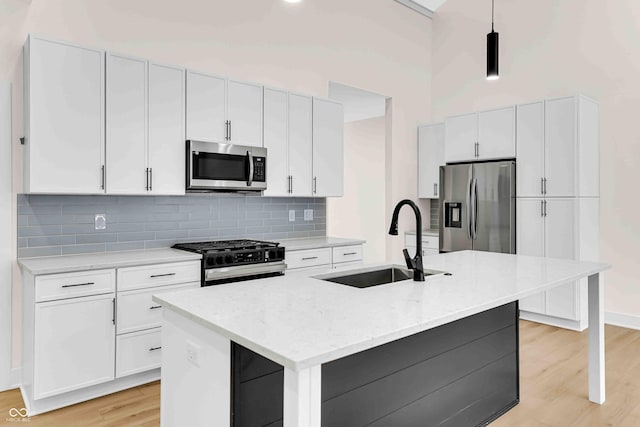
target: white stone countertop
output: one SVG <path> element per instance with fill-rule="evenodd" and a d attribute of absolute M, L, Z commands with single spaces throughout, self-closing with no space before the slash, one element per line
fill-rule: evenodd
<path fill-rule="evenodd" d="M 30 271 L 33 275 L 52 274 L 97 269 L 113 268 L 176 262 L 198 260 L 202 258 L 200 254 L 170 248 L 156 249 L 83 254 L 45 257 L 24 258 L 17 261 L 23 269 Z"/>
<path fill-rule="evenodd" d="M 423 229 L 422 232 L 423 235 L 434 236 L 439 236 L 439 229 Z M 413 235 L 417 234 L 415 230 L 411 230 L 409 232 L 408 230 L 405 234 Z"/>
<path fill-rule="evenodd" d="M 438 275 L 427 277 L 425 282 L 404 281 L 361 289 L 324 281 L 301 272 L 275 277 L 161 294 L 153 297 L 155 301 L 228 338 L 290 369 L 300 370 L 365 350 L 472 315 L 610 268 L 608 264 L 471 251 L 463 251 L 424 257 L 424 268 L 449 272 L 451 276 Z M 379 265 L 350 269 L 355 272 L 376 269 Z"/>
<path fill-rule="evenodd" d="M 366 240 L 356 239 L 331 237 L 327 236 L 325 237 L 299 238 L 291 239 L 285 239 L 277 240 L 281 246 L 284 246 L 286 250 L 294 251 L 295 250 L 314 249 L 318 248 L 335 247 L 363 244 Z"/>

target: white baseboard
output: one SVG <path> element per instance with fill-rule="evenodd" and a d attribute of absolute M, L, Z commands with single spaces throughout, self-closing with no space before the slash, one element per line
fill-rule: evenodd
<path fill-rule="evenodd" d="M 605 312 L 605 323 L 611 325 L 623 327 L 631 329 L 640 330 L 640 316 L 622 313 L 610 312 Z"/>

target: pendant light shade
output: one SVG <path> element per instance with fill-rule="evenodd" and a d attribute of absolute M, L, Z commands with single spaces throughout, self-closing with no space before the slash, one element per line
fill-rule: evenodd
<path fill-rule="evenodd" d="M 487 38 L 487 80 L 497 80 L 499 77 L 499 33 L 492 31 L 487 34 Z"/>
<path fill-rule="evenodd" d="M 499 33 L 494 31 L 494 0 L 492 0 L 492 27 L 491 32 L 487 34 L 487 49 L 486 53 L 487 57 L 487 72 L 486 74 L 487 80 L 497 80 L 499 77 Z"/>

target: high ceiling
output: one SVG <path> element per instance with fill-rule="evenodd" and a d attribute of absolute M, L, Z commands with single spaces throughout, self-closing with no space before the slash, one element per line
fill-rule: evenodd
<path fill-rule="evenodd" d="M 397 2 L 404 5 L 413 10 L 430 18 L 432 18 L 435 11 L 447 0 L 394 0 Z"/>

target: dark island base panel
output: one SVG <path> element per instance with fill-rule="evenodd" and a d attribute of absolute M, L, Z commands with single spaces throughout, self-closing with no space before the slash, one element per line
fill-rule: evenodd
<path fill-rule="evenodd" d="M 367 426 L 384 427 L 466 426 L 485 425 L 515 406 L 519 400 L 519 377 L 517 303 L 515 302 L 322 365 L 322 427 L 348 427 Z M 235 343 L 232 345 L 233 359 L 233 387 L 232 406 L 234 427 L 282 427 L 282 413 L 284 372 L 281 366 Z"/>

